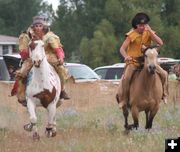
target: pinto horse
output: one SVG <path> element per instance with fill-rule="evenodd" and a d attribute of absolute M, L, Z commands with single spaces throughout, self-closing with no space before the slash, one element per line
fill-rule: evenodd
<path fill-rule="evenodd" d="M 159 105 L 162 99 L 163 92 L 163 88 L 161 80 L 159 75 L 156 71 L 157 63 L 157 58 L 158 54 L 157 49 L 156 47 L 150 47 L 146 49 L 144 53 L 144 60 L 145 60 L 143 69 L 139 71 L 136 71 L 133 76 L 131 81 L 129 95 L 129 103 L 122 106 L 121 98 L 122 94 L 122 82 L 123 80 L 121 78 L 120 82 L 117 95 L 116 96 L 117 101 L 119 105 L 122 109 L 125 120 L 125 126 L 124 124 L 125 129 L 129 130 L 135 128 L 137 129 L 139 125 L 139 120 L 138 115 L 139 117 L 139 112 L 144 111 L 145 111 L 146 117 L 146 124 L 145 128 L 147 129 L 151 129 L 152 127 L 153 120 L 159 108 Z M 130 125 L 128 123 L 129 108 L 131 110 L 132 116 L 134 123 Z"/>
<path fill-rule="evenodd" d="M 26 94 L 27 108 L 30 115 L 30 123 L 26 124 L 23 128 L 27 131 L 33 131 L 33 139 L 39 139 L 40 137 L 38 133 L 36 123 L 37 123 L 36 108 L 38 106 L 42 106 L 47 109 L 48 113 L 48 122 L 45 133 L 46 133 L 47 137 L 52 137 L 56 135 L 56 117 L 55 119 L 56 112 L 56 108 L 59 98 L 61 90 L 60 79 L 58 75 L 54 69 L 48 62 L 46 57 L 44 48 L 44 44 L 42 40 L 32 41 L 34 47 L 31 48 L 29 52 L 30 52 L 30 58 L 32 59 L 33 65 L 28 77 L 27 84 Z"/>

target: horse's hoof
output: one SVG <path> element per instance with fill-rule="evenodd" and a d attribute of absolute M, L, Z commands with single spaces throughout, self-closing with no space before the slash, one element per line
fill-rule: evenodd
<path fill-rule="evenodd" d="M 56 135 L 56 131 L 53 131 L 52 133 L 52 137 L 55 137 Z"/>
<path fill-rule="evenodd" d="M 152 127 L 152 126 L 146 126 L 145 129 L 147 129 L 148 131 L 153 128 Z"/>
<path fill-rule="evenodd" d="M 130 125 L 125 129 L 128 130 L 132 130 L 134 128 Z"/>
<path fill-rule="evenodd" d="M 45 133 L 48 138 L 53 137 L 57 136 L 56 135 L 56 131 L 54 130 L 52 129 L 54 128 L 46 128 Z"/>
<path fill-rule="evenodd" d="M 33 135 L 33 140 L 35 141 L 39 141 L 40 139 L 40 137 L 38 133 L 36 132 L 34 132 Z"/>
<path fill-rule="evenodd" d="M 129 125 L 125 128 L 128 130 L 133 130 L 135 128 L 137 131 L 138 127 L 139 126 L 132 124 L 130 125 Z"/>
<path fill-rule="evenodd" d="M 33 124 L 31 123 L 24 125 L 24 130 L 29 131 L 27 132 L 31 132 L 33 128 Z"/>

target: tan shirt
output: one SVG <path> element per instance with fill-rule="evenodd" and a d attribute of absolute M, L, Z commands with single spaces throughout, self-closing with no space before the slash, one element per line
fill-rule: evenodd
<path fill-rule="evenodd" d="M 131 41 L 129 45 L 127 50 L 127 54 L 132 57 L 138 57 L 142 56 L 142 51 L 141 53 L 142 45 L 148 46 L 149 45 L 150 45 L 152 40 L 151 39 L 150 32 L 148 31 L 144 31 L 143 34 L 140 34 L 135 31 L 136 30 L 132 30 L 130 31 L 125 35 L 129 37 Z"/>

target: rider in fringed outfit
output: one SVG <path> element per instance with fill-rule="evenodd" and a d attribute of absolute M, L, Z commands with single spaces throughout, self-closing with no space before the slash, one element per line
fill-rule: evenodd
<path fill-rule="evenodd" d="M 19 47 L 20 53 L 23 63 L 21 69 L 17 71 L 16 81 L 13 89 L 11 94 L 14 95 L 17 93 L 18 100 L 21 104 L 26 105 L 25 94 L 26 85 L 25 83 L 27 76 L 29 72 L 32 67 L 32 62 L 30 58 L 29 57 L 29 45 L 31 41 L 32 40 L 36 40 L 40 39 L 43 40 L 46 54 L 48 61 L 55 69 L 59 76 L 61 81 L 61 86 L 62 90 L 60 96 L 60 98 L 66 99 L 64 100 L 70 99 L 68 95 L 65 90 L 65 83 L 69 76 L 67 72 L 67 71 L 63 65 L 65 56 L 64 54 L 63 47 L 60 41 L 59 37 L 52 32 L 47 25 L 47 19 L 43 16 L 36 16 L 33 18 L 33 22 L 30 28 L 19 36 Z M 30 46 L 30 47 L 34 47 L 32 42 Z"/>

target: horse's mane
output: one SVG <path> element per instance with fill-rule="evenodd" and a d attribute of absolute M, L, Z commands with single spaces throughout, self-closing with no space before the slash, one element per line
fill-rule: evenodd
<path fill-rule="evenodd" d="M 148 45 L 150 46 L 146 46 L 146 48 L 141 51 L 144 53 L 145 55 L 145 53 L 148 49 L 159 48 L 161 46 L 157 45 Z M 159 53 L 159 52 L 158 51 L 158 53 Z"/>

